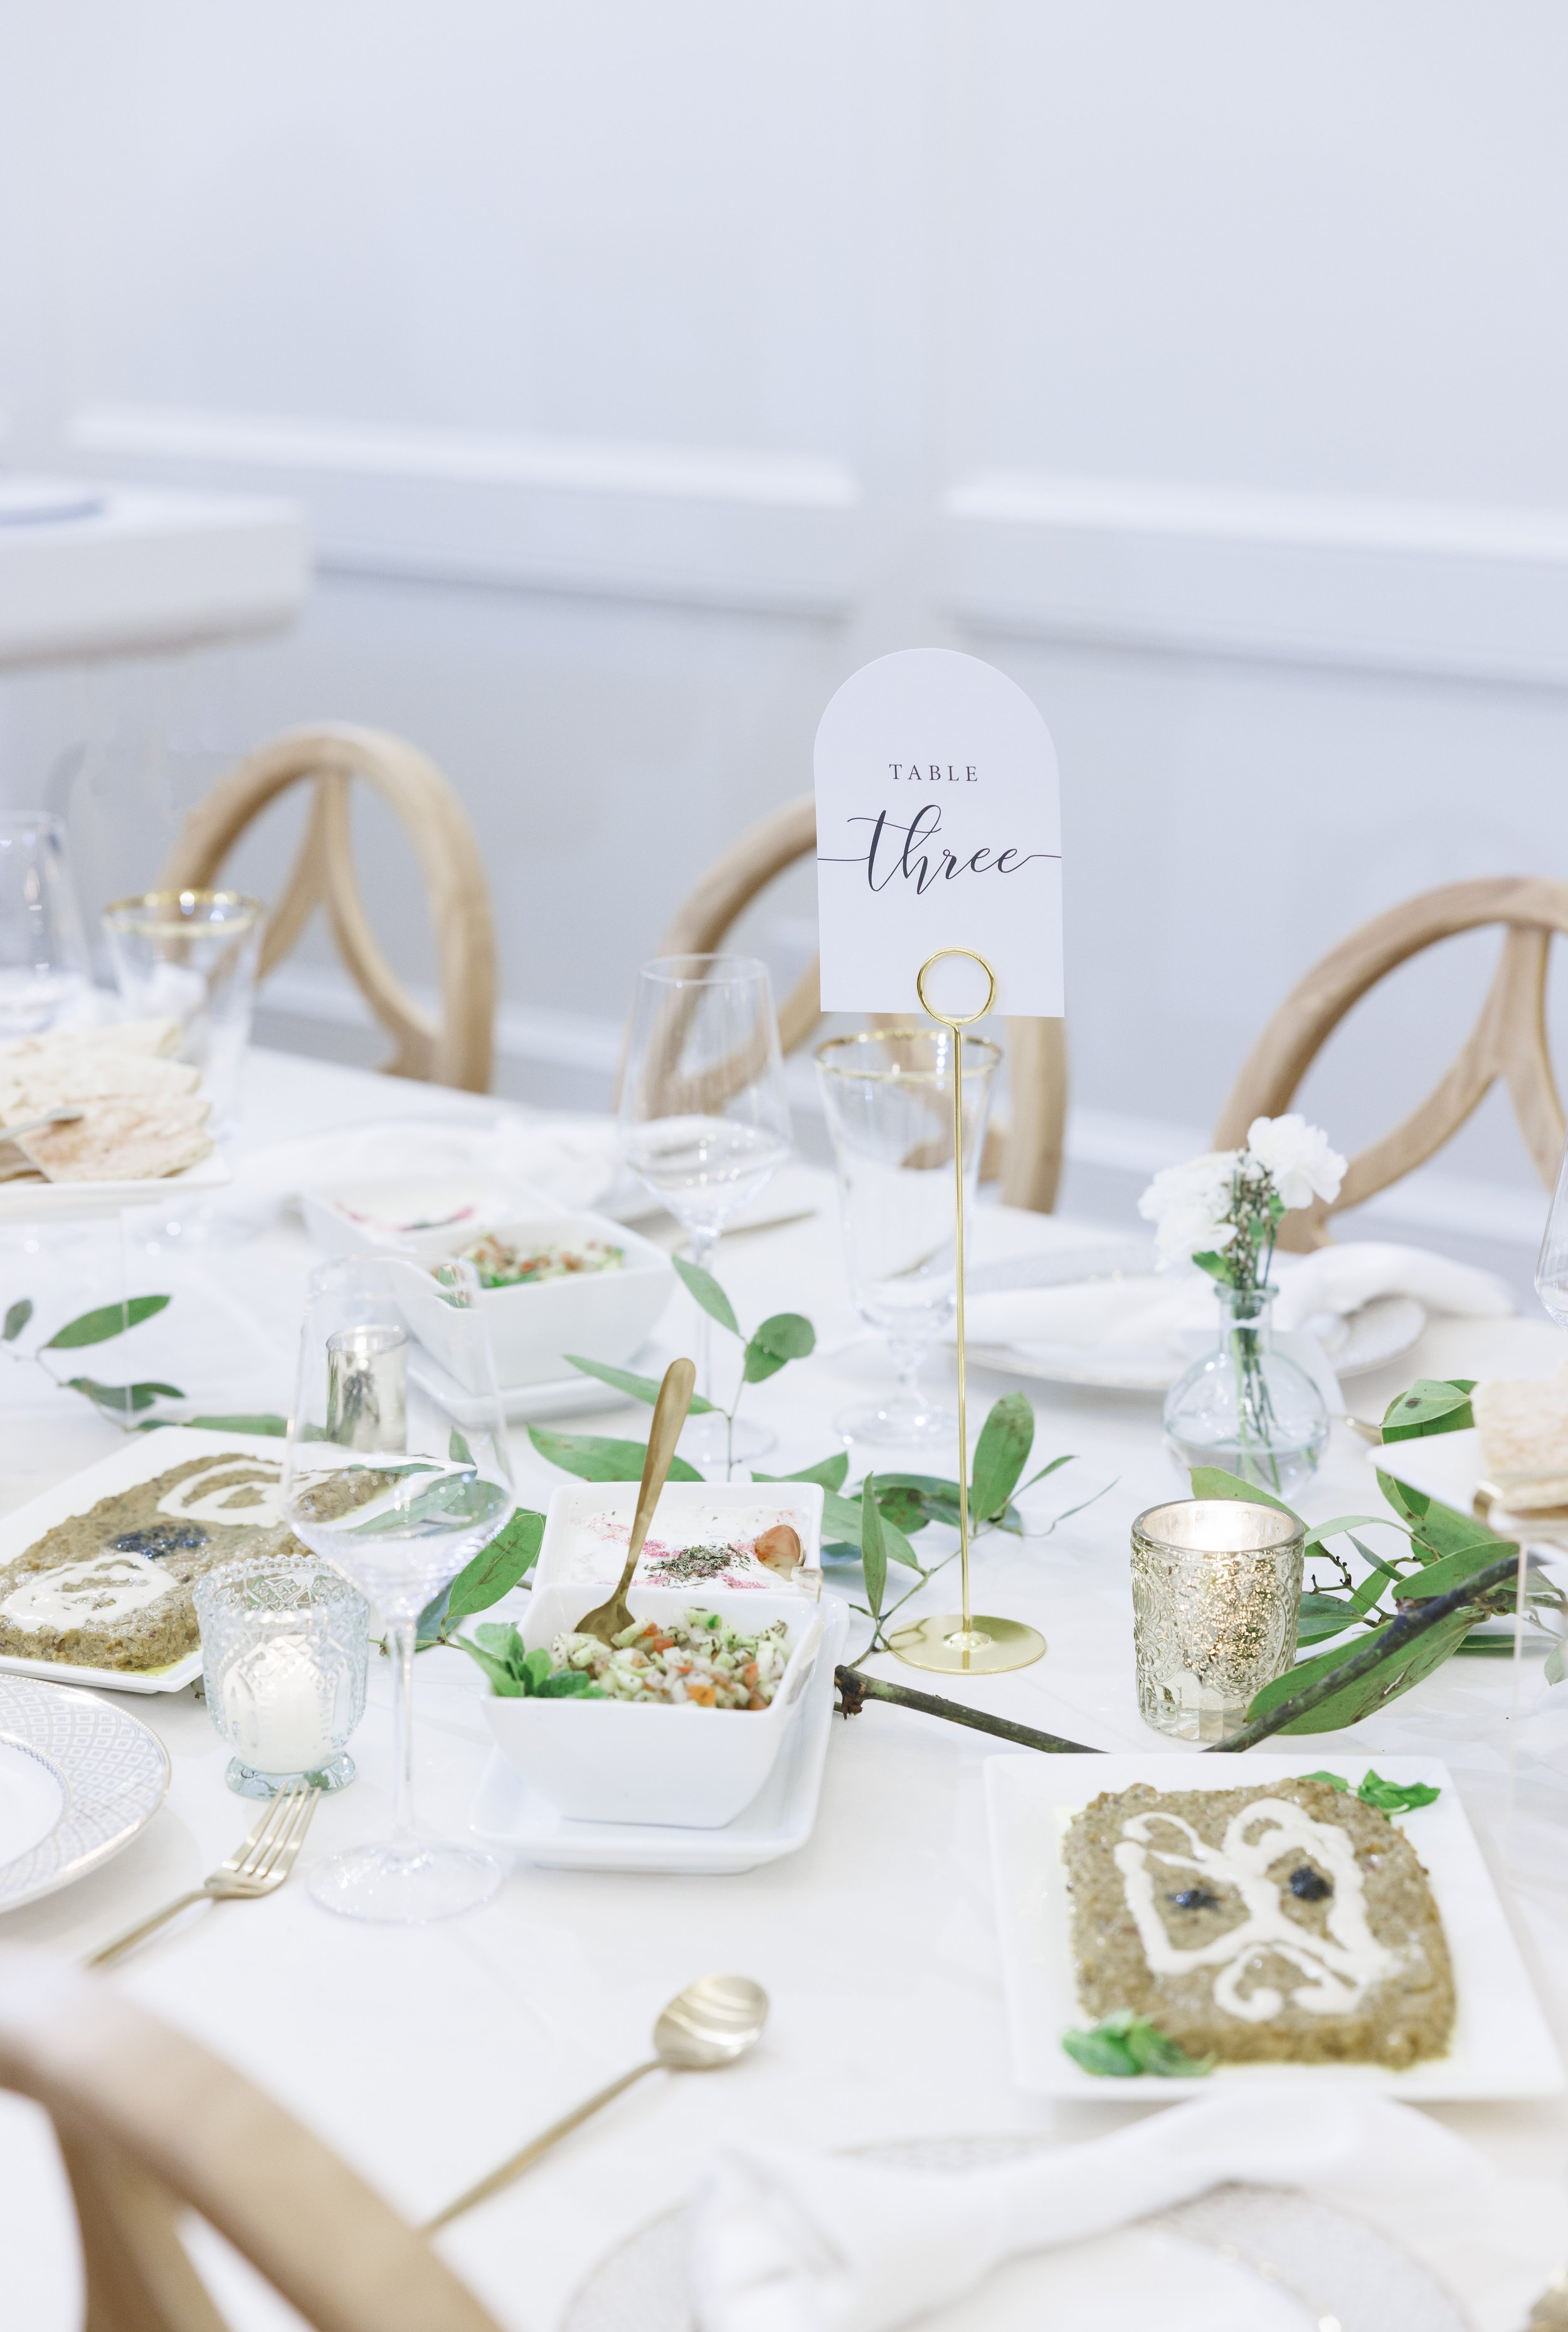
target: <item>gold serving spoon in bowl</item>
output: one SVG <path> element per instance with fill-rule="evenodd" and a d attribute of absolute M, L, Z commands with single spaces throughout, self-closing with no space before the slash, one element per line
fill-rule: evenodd
<path fill-rule="evenodd" d="M 694 1390 L 695 1370 L 692 1360 L 679 1357 L 667 1367 L 656 1400 L 625 1565 L 613 1596 L 578 1620 L 574 1632 L 591 1636 L 608 1647 L 617 1635 L 635 1624 L 626 1600 L 659 1498 L 664 1487 Z"/>
<path fill-rule="evenodd" d="M 735 1975 L 713 1975 L 696 1981 L 670 2001 L 658 2017 L 652 2034 L 655 2055 L 593 2095 L 425 2223 L 422 2232 L 434 2232 L 512 2182 L 569 2133 L 651 2070 L 701 2071 L 732 2064 L 754 2046 L 765 2027 L 770 2003 L 765 1990 L 751 1979 Z"/>

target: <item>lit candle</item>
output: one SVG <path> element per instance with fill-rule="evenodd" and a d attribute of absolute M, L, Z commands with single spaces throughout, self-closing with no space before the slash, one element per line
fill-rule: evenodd
<path fill-rule="evenodd" d="M 1132 1527 L 1132 1568 L 1138 1699 L 1142 1717 L 1159 1730 L 1180 1738 L 1217 1742 L 1241 1725 L 1255 1695 L 1294 1663 L 1303 1575 L 1304 1530 L 1299 1521 L 1278 1507 L 1224 1499 L 1171 1501 L 1140 1514 Z"/>
<path fill-rule="evenodd" d="M 303 1641 L 284 1636 L 264 1643 L 235 1663 L 224 1678 L 225 1716 L 231 1743 L 241 1763 L 264 1774 L 287 1774 L 311 1771 L 328 1764 L 335 1754 L 333 1688 Z"/>

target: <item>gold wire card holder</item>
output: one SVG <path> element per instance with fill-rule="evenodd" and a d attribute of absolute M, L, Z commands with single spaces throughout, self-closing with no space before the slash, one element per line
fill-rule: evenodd
<path fill-rule="evenodd" d="M 998 1673 L 1030 1665 L 1047 1650 L 1045 1637 L 1027 1623 L 973 1612 L 971 1593 L 965 1324 L 965 1154 L 963 1113 L 963 1029 L 987 1015 L 996 999 L 996 973 L 986 959 L 970 950 L 951 946 L 938 951 L 923 964 L 916 981 L 918 999 L 929 1017 L 949 1030 L 952 1039 L 952 1152 L 954 1167 L 959 1509 L 961 1612 L 921 1618 L 890 1632 L 888 1646 L 904 1663 L 925 1670 L 959 1674 Z M 965 1015 L 943 1012 L 928 998 L 926 981 L 936 964 L 956 956 L 970 961 L 986 975 L 987 992 L 979 1008 Z"/>

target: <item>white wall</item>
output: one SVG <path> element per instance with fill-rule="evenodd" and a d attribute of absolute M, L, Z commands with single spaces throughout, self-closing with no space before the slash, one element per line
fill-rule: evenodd
<path fill-rule="evenodd" d="M 814 722 L 836 682 L 871 653 L 926 639 L 972 647 L 1029 687 L 1057 735 L 1067 827 L 1070 1014 L 1080 1197 L 1098 1167 L 1142 1171 L 1211 1117 L 1248 1039 L 1289 981 L 1354 921 L 1423 885 L 1485 871 L 1568 872 L 1568 317 L 1561 296 L 1568 229 L 1568 16 L 1548 0 L 1322 0 L 1312 9 L 1268 0 L 58 0 L 0 18 L 0 285 L 8 458 L 33 466 L 296 493 L 311 505 L 322 566 L 315 604 L 294 636 L 233 658 L 221 713 L 180 695 L 184 786 L 235 744 L 317 713 L 387 723 L 432 750 L 461 786 L 483 839 L 502 925 L 512 1083 L 557 1092 L 555 1054 L 601 1059 L 631 975 L 695 867 L 775 800 L 807 787 Z M 1316 1080 L 1310 1098 L 1349 1145 L 1379 1129 L 1445 1062 L 1481 985 L 1487 946 L 1463 944 L 1395 982 Z M 1438 1191 L 1452 1228 L 1531 1236 L 1540 1208 L 1506 1113 L 1492 1110 L 1444 1161 L 1488 1192 Z M 33 790 L 75 718 L 53 682 L 0 692 L 0 783 Z M 98 783 L 123 796 L 149 722 L 144 678 Z M 413 878 L 379 838 L 374 889 L 401 934 Z M 806 944 L 804 895 L 772 917 L 780 961 Z"/>

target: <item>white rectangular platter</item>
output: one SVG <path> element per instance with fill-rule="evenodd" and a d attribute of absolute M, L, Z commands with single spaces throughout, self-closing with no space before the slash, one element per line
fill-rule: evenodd
<path fill-rule="evenodd" d="M 1490 1876 L 1446 1764 L 1424 1755 L 1368 1757 L 1325 1750 L 1322 1738 L 1303 1756 L 1110 1754 L 996 1756 L 985 1761 L 993 1872 L 1015 2077 L 1022 2087 L 1040 2094 L 1110 2103 L 1142 2098 L 1169 2100 L 1239 2084 L 1362 2082 L 1394 2096 L 1423 2101 L 1516 2098 L 1556 2095 L 1563 2088 L 1563 2068 Z M 1163 1790 L 1238 1787 L 1329 1770 L 1358 1786 L 1372 1763 L 1387 1781 L 1435 1784 L 1442 1792 L 1436 1802 L 1397 1819 L 1425 1866 L 1449 1943 L 1458 2003 L 1454 2040 L 1448 2055 L 1399 2073 L 1371 2066 L 1221 2065 L 1201 2079 L 1097 2076 L 1081 2069 L 1061 2047 L 1062 2034 L 1089 2022 L 1076 1999 L 1070 1935 L 1070 1901 L 1060 1847 L 1068 1821 L 1095 1797 L 1144 1782 Z"/>
<path fill-rule="evenodd" d="M 176 1175 L 122 1180 L 43 1183 L 21 1179 L 0 1182 L 0 1221 L 36 1222 L 110 1217 L 123 1210 L 179 1204 L 186 1197 L 196 1197 L 231 1183 L 231 1171 L 220 1150 Z"/>
<path fill-rule="evenodd" d="M 846 1604 L 826 1597 L 823 1639 L 794 1725 L 765 1788 L 731 1823 L 711 1830 L 566 1820 L 538 1797 L 497 1750 L 490 1757 L 470 1811 L 470 1826 L 486 1843 L 512 1853 L 525 1864 L 569 1869 L 703 1875 L 735 1875 L 796 1851 L 808 1841 L 815 1823 L 835 1700 L 834 1670 L 842 1655 L 849 1616 Z"/>
<path fill-rule="evenodd" d="M 0 1568 L 19 1557 L 48 1529 L 90 1509 L 99 1501 L 197 1457 L 218 1457 L 234 1450 L 282 1458 L 283 1444 L 280 1438 L 171 1426 L 129 1438 L 108 1457 L 62 1480 L 0 1520 Z M 0 1655 L 0 1672 L 106 1690 L 147 1694 L 179 1691 L 202 1673 L 202 1657 L 198 1649 L 165 1668 L 138 1673 Z"/>

